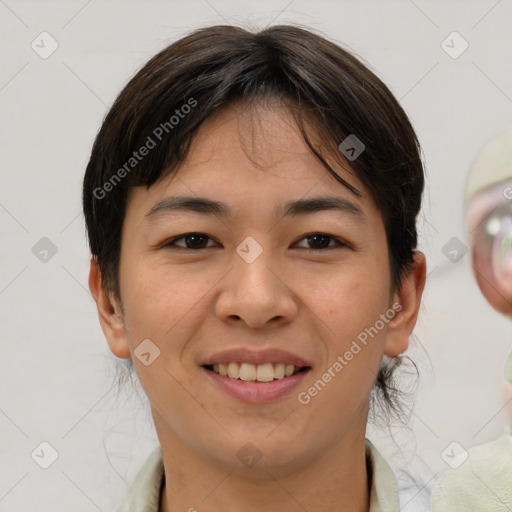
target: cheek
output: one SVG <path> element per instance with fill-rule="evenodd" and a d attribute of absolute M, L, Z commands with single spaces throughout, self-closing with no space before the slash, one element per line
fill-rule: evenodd
<path fill-rule="evenodd" d="M 387 324 L 393 317 L 394 311 L 388 308 L 387 281 L 380 283 L 378 289 L 374 284 L 363 279 L 344 279 L 342 283 L 333 283 L 325 297 L 324 311 L 314 311 L 321 320 L 316 323 L 325 348 L 325 358 L 311 387 L 300 390 L 305 393 L 301 398 L 311 401 L 304 411 L 321 432 L 325 423 L 344 425 L 349 418 L 356 417 L 366 406 L 370 392 L 377 377 L 382 359 L 387 330 Z"/>
<path fill-rule="evenodd" d="M 389 291 L 390 277 L 388 268 L 375 258 L 353 267 L 350 271 L 340 272 L 324 283 L 323 289 L 309 295 L 312 300 L 311 306 L 316 315 L 319 331 L 324 340 L 327 356 L 321 371 L 328 382 L 329 391 L 323 394 L 325 400 L 338 403 L 342 397 L 345 405 L 350 409 L 356 408 L 371 389 L 379 370 L 382 359 L 388 323 L 394 316 L 394 312 L 389 306 Z M 330 376 L 324 373 L 330 370 Z"/>
<path fill-rule="evenodd" d="M 372 326 L 388 308 L 389 300 L 389 273 L 387 268 L 375 261 L 365 262 L 352 267 L 330 275 L 328 279 L 318 280 L 312 275 L 309 279 L 302 278 L 302 296 L 307 298 L 307 304 L 324 324 L 330 334 L 342 346 L 348 339 L 357 336 L 364 328 Z"/>
<path fill-rule="evenodd" d="M 205 299 L 214 282 L 199 272 L 193 274 L 187 273 L 178 267 L 171 272 L 169 268 L 162 265 L 140 265 L 132 268 L 138 269 L 122 276 L 123 303 L 125 307 L 127 324 L 131 339 L 131 344 L 136 343 L 140 337 L 154 339 L 159 346 L 163 345 L 168 349 L 177 350 L 176 343 L 168 344 L 169 340 L 178 342 L 180 338 L 179 333 L 183 333 L 187 326 L 191 326 L 195 317 L 201 312 L 201 300 Z"/>
<path fill-rule="evenodd" d="M 162 410 L 174 406 L 179 410 L 187 405 L 190 398 L 177 383 L 188 381 L 197 369 L 193 351 L 212 331 L 207 328 L 215 323 L 212 311 L 213 306 L 212 297 L 226 272 L 224 267 L 195 268 L 164 263 L 141 262 L 137 267 L 137 271 L 126 275 L 126 283 L 123 293 L 126 316 L 128 342 L 134 355 L 133 360 L 140 381 L 152 403 L 161 403 Z M 137 360 L 137 348 L 144 339 L 149 339 L 159 348 L 158 356 L 150 366 L 146 366 Z M 162 387 L 162 383 L 168 383 L 170 388 Z"/>

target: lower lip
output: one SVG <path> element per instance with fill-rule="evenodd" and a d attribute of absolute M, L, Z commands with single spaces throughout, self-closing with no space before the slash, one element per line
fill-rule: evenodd
<path fill-rule="evenodd" d="M 267 382 L 244 381 L 223 376 L 212 371 L 202 368 L 202 369 L 213 382 L 228 394 L 237 399 L 244 402 L 254 404 L 261 404 L 275 401 L 291 393 L 304 379 L 310 370 L 302 371 L 291 376 Z"/>

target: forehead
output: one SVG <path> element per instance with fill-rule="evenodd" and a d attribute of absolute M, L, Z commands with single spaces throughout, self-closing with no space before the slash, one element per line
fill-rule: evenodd
<path fill-rule="evenodd" d="M 372 207 L 363 186 L 347 165 L 340 165 L 340 159 L 330 159 L 329 163 L 336 173 L 362 194 L 360 198 L 334 178 L 310 149 L 288 108 L 278 102 L 248 105 L 234 104 L 225 107 L 203 122 L 192 142 L 187 157 L 178 170 L 160 179 L 148 189 L 141 187 L 132 190 L 128 202 L 128 210 L 137 209 L 141 213 L 170 194 L 193 196 L 214 196 L 218 200 L 253 208 L 263 203 L 274 204 L 313 195 L 335 195 L 349 199 L 363 208 Z M 313 140 L 316 135 L 308 129 L 308 137 Z"/>
<path fill-rule="evenodd" d="M 204 122 L 192 144 L 191 150 L 186 161 L 186 168 L 191 169 L 197 167 L 205 168 L 204 164 L 214 164 L 222 161 L 224 166 L 227 161 L 235 160 L 238 167 L 245 159 L 248 165 L 241 165 L 242 170 L 250 167 L 252 176 L 254 170 L 267 171 L 274 176 L 299 180 L 321 178 L 326 174 L 326 170 L 308 146 L 288 107 L 277 101 L 269 101 L 265 103 L 243 104 L 238 103 L 225 107 L 216 114 Z M 314 130 L 308 126 L 308 137 L 317 138 Z M 347 167 L 345 174 L 350 175 L 352 171 Z M 261 177 L 261 173 L 256 173 Z"/>

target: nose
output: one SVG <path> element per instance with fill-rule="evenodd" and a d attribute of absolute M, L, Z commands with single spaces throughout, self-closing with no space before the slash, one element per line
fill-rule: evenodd
<path fill-rule="evenodd" d="M 249 263 L 236 253 L 233 255 L 232 269 L 222 281 L 222 289 L 216 301 L 215 308 L 216 315 L 225 322 L 237 324 L 243 323 L 252 328 L 267 328 L 272 325 L 284 324 L 291 322 L 298 312 L 298 301 L 281 267 L 264 251 L 256 260 Z"/>

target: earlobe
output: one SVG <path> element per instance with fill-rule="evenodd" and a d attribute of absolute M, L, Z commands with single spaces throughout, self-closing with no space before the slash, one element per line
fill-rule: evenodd
<path fill-rule="evenodd" d="M 413 331 L 416 324 L 426 279 L 426 262 L 425 255 L 420 251 L 414 251 L 414 261 L 413 265 L 403 280 L 401 288 L 395 292 L 393 300 L 393 308 L 396 312 L 394 318 L 389 322 L 388 327 L 387 336 L 384 348 L 384 352 L 387 356 L 394 357 L 404 352 L 409 346 L 409 338 Z"/>
<path fill-rule="evenodd" d="M 129 346 L 127 341 L 123 315 L 119 306 L 113 296 L 106 291 L 104 286 L 100 269 L 96 260 L 93 257 L 90 264 L 89 281 L 89 287 L 97 307 L 100 324 L 109 346 L 112 353 L 119 358 L 127 359 L 131 357 Z"/>

